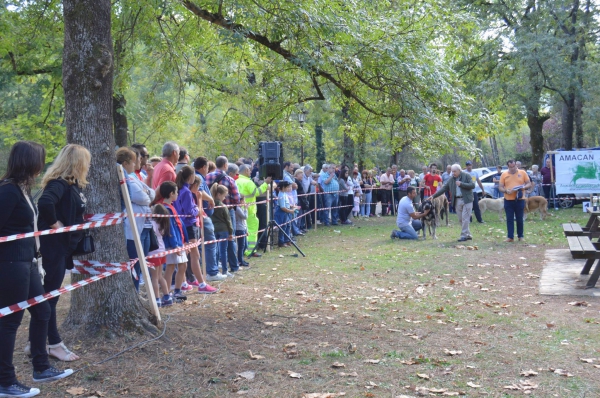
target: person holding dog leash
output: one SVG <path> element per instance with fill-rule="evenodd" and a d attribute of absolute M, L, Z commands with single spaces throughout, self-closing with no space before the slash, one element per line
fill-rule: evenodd
<path fill-rule="evenodd" d="M 452 175 L 442 187 L 438 189 L 431 199 L 433 200 L 448 191 L 451 193 L 452 202 L 451 204 L 454 208 L 458 216 L 459 222 L 462 226 L 461 235 L 458 241 L 462 242 L 473 239 L 470 230 L 470 219 L 473 206 L 475 183 L 469 173 L 463 172 L 459 164 L 455 164 L 451 166 Z"/>

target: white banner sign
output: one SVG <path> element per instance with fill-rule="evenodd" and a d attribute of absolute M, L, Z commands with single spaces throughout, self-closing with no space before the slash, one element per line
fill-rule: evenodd
<path fill-rule="evenodd" d="M 555 153 L 556 181 L 556 190 L 557 194 L 587 194 L 600 192 L 600 151 L 588 151 L 583 150 L 579 151 L 561 151 Z"/>

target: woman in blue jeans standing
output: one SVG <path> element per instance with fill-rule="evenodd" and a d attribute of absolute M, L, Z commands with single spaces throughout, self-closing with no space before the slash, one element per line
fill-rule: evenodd
<path fill-rule="evenodd" d="M 136 165 L 141 159 L 133 150 L 123 147 L 116 151 L 117 163 L 121 165 L 125 171 L 127 187 L 134 212 L 148 214 L 152 213 L 150 206 L 155 197 L 155 192 L 137 177 L 135 173 Z M 143 255 L 148 255 L 150 247 L 150 232 L 152 225 L 148 219 L 144 217 L 136 217 L 135 221 L 142 245 L 143 251 Z M 131 220 L 128 216 L 124 221 L 124 226 L 127 243 L 127 248 L 129 259 L 139 258 L 134 242 L 130 224 Z M 139 261 L 133 266 L 138 278 L 132 277 L 136 291 L 139 291 L 139 279 L 142 275 Z M 123 203 L 122 208 L 125 208 Z"/>
<path fill-rule="evenodd" d="M 43 169 L 45 162 L 45 149 L 35 142 L 20 141 L 13 145 L 9 155 L 7 169 L 0 183 L 0 236 L 34 232 L 37 214 L 31 195 L 31 188 L 35 183 L 35 179 Z M 0 243 L 0 309 L 43 294 L 44 290 L 40 273 L 37 264 L 33 260 L 36 255 L 36 241 L 33 237 Z M 16 378 L 13 362 L 13 356 L 16 334 L 22 320 L 24 312 L 18 311 L 0 318 L 0 397 L 32 397 L 39 394 L 41 390 L 23 385 Z M 63 371 L 51 367 L 46 349 L 46 341 L 48 334 L 48 325 L 51 314 L 50 303 L 46 301 L 27 308 L 31 315 L 29 335 L 30 339 L 30 352 L 34 369 L 33 378 L 35 382 L 42 382 L 61 379 L 72 374 L 71 368 Z"/>

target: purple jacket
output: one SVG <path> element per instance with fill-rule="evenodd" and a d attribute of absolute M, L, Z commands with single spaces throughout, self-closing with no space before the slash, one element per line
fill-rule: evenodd
<path fill-rule="evenodd" d="M 173 204 L 175 208 L 180 215 L 187 215 L 193 217 L 182 217 L 182 222 L 185 227 L 188 227 L 193 225 L 197 225 L 198 219 L 199 209 L 193 197 L 194 195 L 189 188 L 189 184 L 184 183 L 182 188 L 179 192 L 178 198 Z"/>

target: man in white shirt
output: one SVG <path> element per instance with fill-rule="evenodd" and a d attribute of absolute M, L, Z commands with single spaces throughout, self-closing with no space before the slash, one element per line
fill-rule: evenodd
<path fill-rule="evenodd" d="M 418 231 L 423 228 L 422 222 L 418 220 L 428 214 L 430 210 L 426 210 L 425 212 L 415 212 L 413 205 L 413 199 L 416 197 L 417 193 L 414 187 L 407 187 L 407 195 L 400 200 L 398 208 L 397 223 L 399 230 L 393 230 L 391 234 L 392 239 L 398 238 L 401 239 L 418 239 Z"/>

